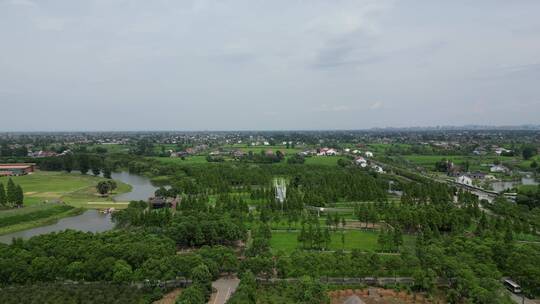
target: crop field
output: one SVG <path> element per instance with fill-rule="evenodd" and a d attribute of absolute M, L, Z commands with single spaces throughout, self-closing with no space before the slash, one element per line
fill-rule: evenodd
<path fill-rule="evenodd" d="M 44 202 L 61 201 L 79 207 L 95 208 L 87 204 L 90 202 L 114 203 L 111 197 L 103 197 L 98 194 L 95 188 L 96 184 L 104 178 L 87 175 L 83 175 L 76 173 L 53 172 L 39 171 L 29 175 L 19 176 L 12 177 L 13 181 L 18 184 L 23 188 L 25 197 L 24 201 L 25 207 Z M 128 192 L 132 187 L 122 182 L 116 181 L 118 187 L 113 194 Z M 9 179 L 1 177 L 0 182 L 6 184 Z"/>

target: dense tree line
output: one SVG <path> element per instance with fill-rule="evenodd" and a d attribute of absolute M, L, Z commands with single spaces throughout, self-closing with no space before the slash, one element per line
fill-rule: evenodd
<path fill-rule="evenodd" d="M 319 281 L 309 276 L 305 276 L 296 282 L 280 283 L 273 285 L 264 285 L 257 282 L 254 275 L 249 270 L 242 275 L 240 284 L 237 290 L 228 303 L 235 304 L 279 303 L 294 303 L 317 304 L 322 304 L 329 303 L 326 286 Z"/>
<path fill-rule="evenodd" d="M 0 289 L 0 303 L 7 304 L 29 304 L 33 303 L 54 304 L 70 304 L 74 303 L 89 304 L 100 304 L 104 303 L 119 304 L 143 304 L 150 303 L 161 298 L 163 292 L 158 288 L 139 288 L 125 284 L 111 284 L 105 283 L 85 284 L 41 283 L 43 284 L 22 285 L 12 286 Z"/>
<path fill-rule="evenodd" d="M 9 177 L 6 187 L 0 182 L 0 207 L 22 207 L 24 202 L 24 192 L 21 186 L 14 183 L 12 179 Z"/>
<path fill-rule="evenodd" d="M 36 288 L 36 294 L 41 294 L 44 299 L 54 299 L 58 297 L 77 298 L 90 291 L 91 287 L 79 289 L 75 285 L 70 297 L 65 294 L 65 290 L 41 290 L 41 283 L 52 282 L 62 282 L 66 280 L 95 282 L 99 281 L 114 282 L 119 290 L 105 290 L 101 293 L 96 293 L 95 299 L 103 299 L 115 292 L 120 295 L 120 290 L 129 289 L 125 284 L 132 282 L 155 282 L 180 278 L 190 279 L 203 290 L 206 300 L 211 292 L 210 282 L 223 272 L 235 272 L 238 266 L 238 262 L 233 250 L 224 246 L 203 247 L 196 251 L 177 255 L 174 242 L 168 238 L 143 232 L 117 231 L 97 234 L 69 231 L 55 233 L 33 237 L 27 241 L 15 240 L 13 244 L 0 246 L 0 281 L 3 286 L 11 285 L 0 290 L 0 297 L 20 294 L 20 287 L 12 287 L 13 284 L 30 284 Z M 125 297 L 136 303 L 148 303 L 147 291 L 132 290 L 134 297 Z M 122 298 L 117 302 L 110 303 L 125 303 Z M 94 303 L 89 301 L 83 303 Z"/>
<path fill-rule="evenodd" d="M 177 245 L 187 247 L 199 247 L 205 245 L 230 245 L 237 241 L 245 238 L 246 233 L 246 229 L 242 221 L 237 218 L 247 211 L 245 208 L 235 212 L 235 209 L 229 210 L 225 208 L 227 200 L 223 198 L 219 200 L 220 203 L 215 206 L 210 206 L 207 201 L 188 197 L 182 200 L 174 214 L 169 208 L 159 209 L 152 209 L 146 202 L 131 202 L 128 208 L 115 214 L 113 220 L 121 227 L 159 227 L 162 232 L 176 242 Z"/>

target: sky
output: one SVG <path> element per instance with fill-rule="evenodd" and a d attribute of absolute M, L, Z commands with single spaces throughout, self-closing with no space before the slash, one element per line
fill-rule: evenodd
<path fill-rule="evenodd" d="M 361 129 L 377 127 L 401 127 L 475 124 L 482 125 L 507 125 L 540 124 L 540 1 L 476 0 L 437 1 L 433 0 L 304 0 L 219 0 L 214 1 L 176 0 L 0 0 L 0 131 L 147 130 L 258 130 Z"/>

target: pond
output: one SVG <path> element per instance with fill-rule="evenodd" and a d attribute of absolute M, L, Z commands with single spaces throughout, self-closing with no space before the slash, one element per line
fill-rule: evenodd
<path fill-rule="evenodd" d="M 88 232 L 103 232 L 114 228 L 114 224 L 111 219 L 111 215 L 101 213 L 96 210 L 88 210 L 83 213 L 76 216 L 64 218 L 51 225 L 43 226 L 21 231 L 3 235 L 0 236 L 0 242 L 5 243 L 11 243 L 13 238 L 20 238 L 27 239 L 34 236 L 54 232 L 62 231 L 66 229 L 70 229 Z"/>
<path fill-rule="evenodd" d="M 158 188 L 152 185 L 149 178 L 143 176 L 132 174 L 123 170 L 122 172 L 114 172 L 110 175 L 113 179 L 121 181 L 132 186 L 132 190 L 129 192 L 117 195 L 113 199 L 117 201 L 148 200 L 148 198 L 154 196 L 154 193 Z"/>

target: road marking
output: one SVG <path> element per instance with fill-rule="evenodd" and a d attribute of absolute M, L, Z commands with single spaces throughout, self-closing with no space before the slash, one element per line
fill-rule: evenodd
<path fill-rule="evenodd" d="M 229 287 L 225 298 L 225 301 L 227 301 L 229 297 L 231 289 L 231 287 Z"/>
<path fill-rule="evenodd" d="M 219 294 L 219 290 L 217 290 L 216 296 L 213 302 L 213 304 L 215 304 L 218 298 Z"/>

